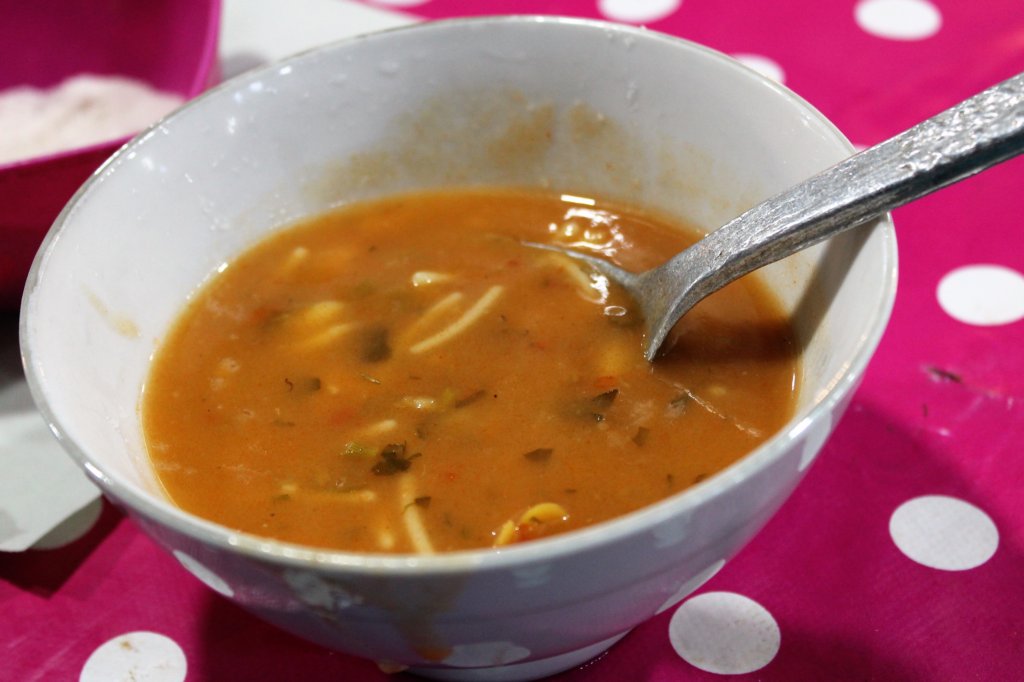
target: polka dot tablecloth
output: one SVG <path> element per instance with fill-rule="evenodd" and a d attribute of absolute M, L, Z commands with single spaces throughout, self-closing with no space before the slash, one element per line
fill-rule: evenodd
<path fill-rule="evenodd" d="M 633 631 L 599 659 L 557 677 L 562 680 L 1003 680 L 1024 680 L 1024 159 L 1019 159 L 895 212 L 900 252 L 900 286 L 891 324 L 851 408 L 796 493 L 757 538 L 727 565 L 714 567 L 696 592 Z M 1024 4 L 1017 0 L 965 3 L 959 0 L 523 0 L 377 0 L 356 7 L 392 12 L 396 22 L 486 13 L 566 14 L 638 24 L 710 45 L 784 83 L 824 112 L 858 145 L 870 145 L 1024 68 Z M 372 663 L 321 649 L 263 624 L 199 582 L 113 509 L 96 502 L 30 551 L 0 555 L 1 679 L 162 682 L 240 680 L 382 680 L 388 677 Z M 308 0 L 275 9 L 283 13 L 304 5 L 321 18 L 353 7 L 335 0 Z M 226 3 L 226 31 L 248 10 L 275 7 L 271 0 Z"/>

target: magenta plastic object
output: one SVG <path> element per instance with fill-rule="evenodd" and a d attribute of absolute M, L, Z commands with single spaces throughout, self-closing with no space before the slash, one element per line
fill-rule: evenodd
<path fill-rule="evenodd" d="M 189 98 L 201 92 L 215 80 L 221 0 L 64 0 L 58 3 L 0 0 L 0 90 L 20 85 L 51 87 L 78 73 L 128 76 L 148 83 L 155 88 Z M 0 165 L 0 309 L 16 309 L 32 259 L 45 233 L 74 192 L 102 162 L 129 138 L 125 137 L 90 146 Z"/>

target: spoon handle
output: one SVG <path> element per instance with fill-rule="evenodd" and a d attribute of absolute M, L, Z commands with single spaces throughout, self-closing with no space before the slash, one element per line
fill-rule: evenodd
<path fill-rule="evenodd" d="M 680 314 L 709 293 L 740 276 L 796 252 L 911 201 L 1024 152 L 1024 72 L 1001 83 L 881 143 L 855 155 L 800 184 L 764 202 L 710 234 L 695 246 L 710 275 L 697 282 L 674 305 Z M 685 276 L 683 259 L 677 257 L 665 265 L 663 276 Z"/>

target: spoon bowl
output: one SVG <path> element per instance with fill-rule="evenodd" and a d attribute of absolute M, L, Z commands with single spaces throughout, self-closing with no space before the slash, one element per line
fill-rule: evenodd
<path fill-rule="evenodd" d="M 644 353 L 646 360 L 653 361 L 676 322 L 702 299 L 745 274 L 790 255 L 1024 152 L 1024 74 L 1019 74 L 879 144 L 865 150 L 751 208 L 662 265 L 641 273 L 632 273 L 598 257 L 554 245 L 529 243 L 535 247 L 556 251 L 585 262 L 625 289 L 638 305 L 645 324 Z"/>

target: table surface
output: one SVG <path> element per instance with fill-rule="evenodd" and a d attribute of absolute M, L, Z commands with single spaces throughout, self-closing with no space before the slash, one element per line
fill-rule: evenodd
<path fill-rule="evenodd" d="M 800 487 L 761 534 L 692 596 L 639 627 L 598 660 L 557 677 L 563 680 L 711 680 L 730 673 L 749 680 L 1007 680 L 1024 678 L 1024 349 L 1024 159 L 1015 160 L 896 212 L 901 282 L 891 323 L 851 407 Z M 1017 0 L 836 0 L 589 0 L 522 1 L 392 0 L 360 5 L 332 0 L 227 0 L 222 53 L 225 73 L 293 50 L 303 38 L 320 40 L 407 21 L 484 13 L 566 14 L 641 24 L 718 48 L 781 81 L 822 111 L 857 145 L 871 145 L 1024 68 L 1024 4 Z M 0 555 L 2 680 L 157 681 L 386 679 L 374 664 L 307 644 L 254 618 L 202 585 L 113 508 L 96 503 L 68 523 L 64 546 Z M 16 320 L 0 317 L 0 344 L 16 344 Z M 290 17 L 261 30 L 269 12 Z"/>

